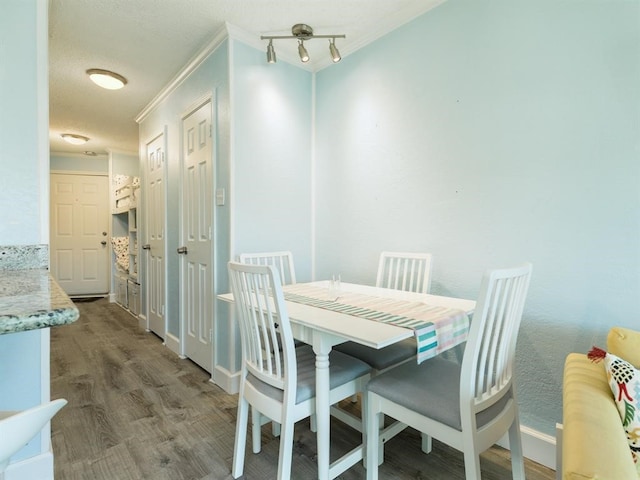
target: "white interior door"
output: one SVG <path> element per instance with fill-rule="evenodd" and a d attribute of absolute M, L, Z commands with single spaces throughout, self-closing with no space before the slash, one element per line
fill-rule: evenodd
<path fill-rule="evenodd" d="M 165 287 L 166 270 L 165 211 L 165 138 L 164 134 L 157 137 L 147 145 L 147 157 L 145 177 L 146 185 L 145 220 L 146 218 L 146 241 L 143 245 L 146 265 L 146 291 L 148 328 L 157 335 L 164 339 L 166 334 L 166 326 L 165 303 L 166 296 Z"/>
<path fill-rule="evenodd" d="M 212 187 L 213 183 L 212 106 L 210 99 L 183 118 L 183 163 L 182 186 L 182 246 L 178 251 L 182 252 L 181 267 L 181 316 L 185 355 L 208 371 L 212 372 L 212 359 L 213 291 L 213 271 L 212 230 L 213 200 Z"/>
<path fill-rule="evenodd" d="M 109 215 L 108 176 L 80 175 L 52 173 L 50 177 L 50 254 L 51 272 L 53 276 L 69 296 L 102 295 L 109 293 L 109 248 L 108 244 L 109 226 Z"/>

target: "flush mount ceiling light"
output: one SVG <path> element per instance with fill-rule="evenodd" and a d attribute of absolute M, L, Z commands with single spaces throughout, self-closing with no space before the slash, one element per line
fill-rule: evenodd
<path fill-rule="evenodd" d="M 85 72 L 89 75 L 91 80 L 99 86 L 106 89 L 115 90 L 122 88 L 123 86 L 127 84 L 127 79 L 119 74 L 107 70 L 99 69 L 90 69 Z"/>
<path fill-rule="evenodd" d="M 74 145 L 82 145 L 86 143 L 89 139 L 89 137 L 84 136 L 75 134 L 65 133 L 60 136 L 67 142 Z"/>
<path fill-rule="evenodd" d="M 270 40 L 267 49 L 267 59 L 268 63 L 276 63 L 276 56 L 273 44 L 274 39 L 298 39 L 298 51 L 301 61 L 305 63 L 309 61 L 309 56 L 303 42 L 316 38 L 325 38 L 330 39 L 329 49 L 331 57 L 334 63 L 340 61 L 341 57 L 335 43 L 335 38 L 346 38 L 346 35 L 342 34 L 320 35 L 314 35 L 312 27 L 305 24 L 297 24 L 292 27 L 292 35 L 278 36 L 261 36 L 261 40 Z"/>

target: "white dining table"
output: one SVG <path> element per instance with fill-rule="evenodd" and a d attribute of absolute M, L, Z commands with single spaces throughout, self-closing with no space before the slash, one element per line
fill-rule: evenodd
<path fill-rule="evenodd" d="M 360 445 L 332 463 L 329 456 L 330 444 L 329 355 L 334 345 L 350 341 L 376 349 L 380 349 L 415 335 L 413 330 L 388 323 L 384 323 L 285 299 L 287 309 L 294 338 L 312 345 L 316 358 L 316 411 L 318 476 L 320 480 L 331 480 L 361 460 L 364 454 L 364 446 Z M 348 283 L 341 283 L 339 292 L 351 292 L 374 297 L 394 299 L 409 302 L 421 302 L 426 304 L 464 311 L 468 316 L 473 313 L 476 301 L 426 294 L 422 294 Z M 329 289 L 329 281 L 321 281 L 303 284 Z M 230 293 L 218 295 L 219 300 L 233 302 L 233 295 Z M 283 286 L 285 297 L 288 290 L 299 288 L 302 284 Z"/>

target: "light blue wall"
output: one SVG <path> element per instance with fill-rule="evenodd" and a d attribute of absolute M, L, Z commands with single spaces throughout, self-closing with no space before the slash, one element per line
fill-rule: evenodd
<path fill-rule="evenodd" d="M 290 250 L 295 260 L 297 281 L 311 281 L 312 233 L 311 203 L 312 199 L 311 167 L 312 153 L 312 74 L 284 62 L 271 65 L 265 62 L 264 53 L 232 39 L 233 157 L 232 192 L 233 258 L 242 253 Z M 229 321 L 229 306 L 224 302 L 218 302 L 217 328 L 219 338 L 236 346 L 229 357 L 218 356 L 219 364 L 233 372 L 240 369 L 240 350 L 237 330 Z M 230 290 L 226 281 L 223 287 Z"/>
<path fill-rule="evenodd" d="M 136 153 L 110 152 L 111 170 L 112 175 L 125 175 L 133 177 L 140 177 L 140 164 L 139 157 Z"/>
<path fill-rule="evenodd" d="M 19 245 L 33 245 L 47 243 L 49 229 L 44 227 L 48 221 L 48 153 L 41 150 L 43 139 L 48 138 L 46 116 L 42 116 L 42 105 L 48 105 L 43 67 L 47 66 L 46 3 L 35 0 L 3 0 L 0 4 L 0 236 L 0 246 Z M 39 330 L 0 336 L 0 410 L 20 410 L 40 404 L 49 392 L 42 389 L 42 365 L 49 362 L 41 358 L 42 342 L 49 339 Z M 16 462 L 40 453 L 41 438 L 40 433 L 11 459 Z"/>
<path fill-rule="evenodd" d="M 606 333 L 612 325 L 639 328 L 636 304 L 640 294 L 640 87 L 640 3 L 633 1 L 575 1 L 451 0 L 317 75 L 317 255 L 319 279 L 340 270 L 343 280 L 373 283 L 380 250 L 431 251 L 434 255 L 433 292 L 475 299 L 483 270 L 531 260 L 535 268 L 517 348 L 517 371 L 522 423 L 552 436 L 561 415 L 562 364 L 569 351 L 586 352 L 593 343 L 604 347 Z"/>
<path fill-rule="evenodd" d="M 48 202 L 48 185 L 42 185 L 39 149 L 38 101 L 49 101 L 38 96 L 37 31 L 37 5 L 35 1 L 8 0 L 2 2 L 0 13 L 0 85 L 0 166 L 1 172 L 0 181 L 0 245 L 33 245 L 42 243 L 41 233 L 41 201 Z"/>
<path fill-rule="evenodd" d="M 71 171 L 92 172 L 108 174 L 109 172 L 109 159 L 107 155 L 99 155 L 94 157 L 73 155 L 56 154 L 51 156 L 50 161 L 50 167 L 51 171 Z"/>
<path fill-rule="evenodd" d="M 295 259 L 296 274 L 299 281 L 309 281 L 311 274 L 311 191 L 312 73 L 283 62 L 272 65 L 265 62 L 264 52 L 235 41 L 234 45 L 233 68 L 234 106 L 233 110 L 234 146 L 234 251 L 236 255 L 240 253 L 291 250 Z"/>

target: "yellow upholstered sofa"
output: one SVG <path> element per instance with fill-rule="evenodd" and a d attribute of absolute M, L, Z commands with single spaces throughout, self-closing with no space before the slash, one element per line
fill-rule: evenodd
<path fill-rule="evenodd" d="M 561 480 L 595 479 L 602 480 L 638 480 L 637 470 L 633 462 L 626 434 L 609 385 L 603 363 L 592 363 L 585 354 L 570 353 L 565 362 L 563 382 L 563 423 L 561 430 L 561 449 L 558 467 L 561 471 Z M 610 331 L 607 338 L 607 351 L 632 363 L 636 368 L 640 368 L 640 332 L 614 326 Z"/>

